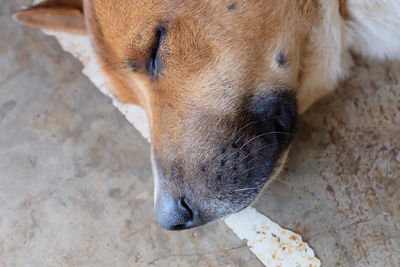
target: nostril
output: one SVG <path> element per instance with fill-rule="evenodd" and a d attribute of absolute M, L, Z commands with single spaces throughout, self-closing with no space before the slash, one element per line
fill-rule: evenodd
<path fill-rule="evenodd" d="M 185 200 L 184 198 L 180 198 L 179 201 L 179 205 L 188 212 L 188 221 L 191 221 L 193 218 L 193 212 L 189 205 L 188 204 Z"/>
<path fill-rule="evenodd" d="M 184 197 L 178 198 L 170 198 L 162 197 L 158 199 L 156 206 L 157 222 L 164 228 L 168 230 L 182 230 L 192 228 L 198 224 L 197 218 L 198 214 L 193 208 L 189 202 Z"/>
<path fill-rule="evenodd" d="M 174 230 L 175 231 L 184 230 L 188 228 L 187 225 L 188 224 L 177 224 L 179 225 L 172 226 L 170 230 Z"/>
<path fill-rule="evenodd" d="M 194 214 L 192 209 L 188 203 L 184 198 L 181 198 L 177 200 L 177 207 L 179 211 L 180 209 L 181 216 L 180 220 L 177 220 L 175 225 L 171 225 L 170 230 L 184 230 L 193 227 Z"/>

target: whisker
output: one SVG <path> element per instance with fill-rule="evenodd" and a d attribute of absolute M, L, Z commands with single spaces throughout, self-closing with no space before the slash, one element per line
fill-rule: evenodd
<path fill-rule="evenodd" d="M 254 158 L 247 162 L 247 164 L 249 164 L 256 160 L 257 158 L 258 157 L 254 157 Z"/>
<path fill-rule="evenodd" d="M 251 153 L 250 153 L 241 160 L 238 164 L 240 164 L 247 158 L 257 153 L 261 150 L 271 146 L 274 144 L 268 144 L 266 145 L 265 145 L 261 147 L 255 151 Z"/>
<path fill-rule="evenodd" d="M 243 191 L 255 190 L 259 188 L 255 187 L 252 187 L 254 188 L 245 188 L 234 190 L 233 189 L 234 192 Z"/>
<path fill-rule="evenodd" d="M 233 190 L 235 192 L 245 191 L 256 190 L 259 188 L 257 187 L 252 187 L 248 188 L 244 188 Z M 271 181 L 275 181 L 275 180 L 279 182 L 284 183 L 284 184 L 289 186 L 290 184 L 289 182 L 282 180 L 278 178 L 275 178 Z"/>
<path fill-rule="evenodd" d="M 249 157 L 256 154 L 261 150 L 272 146 L 274 144 L 269 144 L 265 145 L 261 147 L 255 151 L 251 153 L 250 153 L 233 166 L 228 169 L 227 170 L 227 171 L 232 169 L 236 167 L 242 163 Z M 254 157 L 254 158 L 247 162 L 248 165 L 250 163 L 257 159 L 257 157 Z"/>
<path fill-rule="evenodd" d="M 258 138 L 268 135 L 273 134 L 281 134 L 290 135 L 289 133 L 281 132 L 266 132 L 268 133 L 261 134 L 252 138 L 249 140 L 239 148 L 239 150 L 231 154 L 224 159 L 225 160 L 232 156 L 241 152 L 241 151 L 245 146 Z"/>
<path fill-rule="evenodd" d="M 236 133 L 238 133 L 242 131 L 246 128 L 255 123 L 256 123 L 256 121 L 252 121 L 254 122 L 249 123 L 243 127 L 239 129 Z M 234 143 L 234 145 L 236 145 L 244 135 L 243 133 Z"/>
<path fill-rule="evenodd" d="M 258 168 L 260 167 L 258 166 L 254 167 L 253 167 L 246 170 L 239 175 L 241 175 L 245 174 L 245 173 Z"/>

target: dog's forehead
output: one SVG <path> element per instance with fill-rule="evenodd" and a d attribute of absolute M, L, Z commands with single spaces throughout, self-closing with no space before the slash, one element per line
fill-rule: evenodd
<path fill-rule="evenodd" d="M 261 23 L 265 19 L 269 17 L 274 17 L 275 12 L 270 12 L 273 5 L 264 3 L 264 1 L 249 1 L 249 4 L 245 1 L 239 4 L 230 0 L 212 1 L 196 1 L 190 0 L 186 1 L 176 0 L 148 0 L 144 1 L 140 0 L 93 0 L 88 2 L 93 8 L 98 22 L 109 31 L 114 32 L 123 32 L 128 36 L 130 28 L 134 30 L 140 28 L 142 31 L 144 27 L 150 28 L 154 23 L 158 23 L 172 21 L 177 17 L 186 15 L 192 18 L 196 17 L 205 23 L 213 24 L 214 23 L 232 27 L 231 23 L 239 22 L 244 25 L 248 24 L 250 20 L 252 25 L 256 21 Z M 251 16 L 244 20 L 242 15 Z"/>
<path fill-rule="evenodd" d="M 139 47 L 142 40 L 143 45 L 148 45 L 148 41 L 153 37 L 155 28 L 161 24 L 167 24 L 175 21 L 178 17 L 180 21 L 187 21 L 190 25 L 194 21 L 206 30 L 209 35 L 216 39 L 219 37 L 227 42 L 237 43 L 235 44 L 245 43 L 245 40 L 255 38 L 261 39 L 270 38 L 272 34 L 278 32 L 281 27 L 279 18 L 283 18 L 280 14 L 284 8 L 282 4 L 267 4 L 266 1 L 245 1 L 238 3 L 229 0 L 213 1 L 203 1 L 153 0 L 91 0 L 93 1 L 86 0 L 93 11 L 93 18 L 88 18 L 101 28 L 103 38 L 111 40 L 115 46 L 115 40 L 119 40 L 118 45 L 124 44 L 125 47 L 131 43 L 136 43 Z M 268 29 L 266 29 L 265 21 L 268 21 Z M 243 41 L 238 41 L 241 37 Z"/>
<path fill-rule="evenodd" d="M 98 22 L 105 26 L 107 26 L 109 30 L 117 31 L 124 30 L 127 35 L 126 29 L 141 28 L 144 26 L 150 27 L 152 23 L 160 23 L 174 20 L 176 16 L 188 13 L 193 16 L 197 14 L 202 13 L 206 10 L 216 11 L 214 7 L 221 5 L 221 3 L 213 3 L 212 1 L 207 4 L 208 1 L 192 1 L 170 0 L 148 0 L 144 1 L 140 0 L 86 0 L 95 12 L 96 17 Z M 220 2 L 225 2 L 228 0 L 224 0 Z"/>
<path fill-rule="evenodd" d="M 135 0 L 131 1 L 125 0 L 94 0 L 92 3 L 92 8 L 94 12 L 96 23 L 100 25 L 104 37 L 116 40 L 122 40 L 132 38 L 137 38 L 136 34 L 139 30 L 144 36 L 147 31 L 153 29 L 154 25 L 162 21 L 167 13 L 166 7 L 163 3 L 163 1 L 152 0 L 140 1 Z"/>

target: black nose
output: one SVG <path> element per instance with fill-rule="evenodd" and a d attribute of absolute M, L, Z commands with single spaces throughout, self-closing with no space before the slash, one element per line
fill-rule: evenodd
<path fill-rule="evenodd" d="M 195 214 L 190 206 L 184 198 L 174 198 L 167 196 L 163 196 L 157 200 L 156 209 L 156 214 L 157 220 L 160 226 L 168 230 L 182 230 L 191 228 L 197 225 L 195 218 Z"/>

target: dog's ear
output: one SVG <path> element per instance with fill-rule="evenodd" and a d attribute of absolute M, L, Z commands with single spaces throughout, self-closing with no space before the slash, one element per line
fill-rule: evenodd
<path fill-rule="evenodd" d="M 46 30 L 65 32 L 73 34 L 86 34 L 86 30 L 82 8 L 82 0 L 48 0 L 38 5 L 19 11 L 13 15 L 14 20 L 22 24 L 27 26 L 40 28 Z"/>

